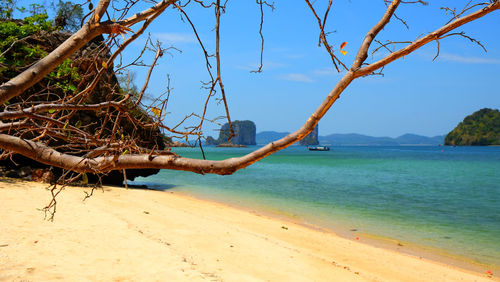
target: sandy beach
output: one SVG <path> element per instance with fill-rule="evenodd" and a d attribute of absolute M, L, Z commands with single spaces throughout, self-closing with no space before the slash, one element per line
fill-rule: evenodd
<path fill-rule="evenodd" d="M 0 182 L 0 281 L 199 281 L 423 281 L 499 281 L 496 276 L 490 277 L 485 273 L 478 273 L 437 262 L 366 244 L 361 241 L 346 239 L 329 232 L 308 228 L 301 225 L 212 202 L 196 199 L 175 192 L 105 187 L 83 202 L 85 188 L 67 187 L 58 197 L 57 211 L 54 222 L 44 221 L 44 214 L 39 210 L 49 202 L 50 194 L 46 189 L 49 185 L 3 179 Z"/>

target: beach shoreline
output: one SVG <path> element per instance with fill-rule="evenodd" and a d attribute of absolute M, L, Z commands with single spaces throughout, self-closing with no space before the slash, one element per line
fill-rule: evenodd
<path fill-rule="evenodd" d="M 367 244 L 374 247 L 381 248 L 411 256 L 419 259 L 424 258 L 442 264 L 448 265 L 481 274 L 488 270 L 496 273 L 500 273 L 500 265 L 495 265 L 479 262 L 473 259 L 450 253 L 445 250 L 440 248 L 422 245 L 411 242 L 355 230 L 351 230 L 345 225 L 330 226 L 326 227 L 310 222 L 306 222 L 294 215 L 276 211 L 271 211 L 261 208 L 261 209 L 240 204 L 230 203 L 201 195 L 184 191 L 174 193 L 181 196 L 209 202 L 215 202 L 219 204 L 260 216 L 278 220 L 297 225 L 320 232 L 329 233 L 347 240 L 352 240 L 363 244 Z"/>
<path fill-rule="evenodd" d="M 323 280 L 361 281 L 365 280 L 394 281 L 454 281 L 458 280 L 499 281 L 495 276 L 490 277 L 484 272 L 476 272 L 439 262 L 368 244 L 362 236 L 362 242 L 336 235 L 332 232 L 319 228 L 314 228 L 260 213 L 197 198 L 177 192 L 107 187 L 96 191 L 92 197 L 83 202 L 84 193 L 88 188 L 68 187 L 59 195 L 57 211 L 54 222 L 43 221 L 43 213 L 38 210 L 47 204 L 50 197 L 45 184 L 2 179 L 0 183 L 0 197 L 4 203 L 0 206 L 2 217 L 0 224 L 0 280 L 140 280 L 144 281 L 169 279 L 176 281 L 190 280 L 269 281 L 292 280 L 298 281 Z"/>

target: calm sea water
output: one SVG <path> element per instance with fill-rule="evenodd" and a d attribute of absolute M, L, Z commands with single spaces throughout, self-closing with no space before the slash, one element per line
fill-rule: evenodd
<path fill-rule="evenodd" d="M 145 184 L 154 189 L 171 189 L 197 196 L 284 216 L 290 219 L 331 229 L 343 233 L 355 231 L 360 234 L 369 234 L 438 249 L 450 254 L 465 257 L 484 264 L 500 267 L 500 147 L 334 147 L 330 152 L 310 152 L 304 147 L 290 147 L 230 176 L 201 175 L 185 172 L 163 170 L 158 175 L 137 179 L 134 184 Z M 213 148 L 204 148 L 208 159 L 223 159 L 245 154 L 256 148 Z M 190 148 L 176 148 L 176 152 L 185 157 L 201 158 L 200 150 Z"/>

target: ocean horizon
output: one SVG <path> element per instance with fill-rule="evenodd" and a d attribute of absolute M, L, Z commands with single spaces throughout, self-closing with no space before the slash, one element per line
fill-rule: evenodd
<path fill-rule="evenodd" d="M 230 176 L 202 175 L 181 171 L 161 170 L 158 174 L 144 178 L 138 178 L 131 184 L 146 185 L 152 189 L 176 191 L 199 197 L 285 218 L 291 221 L 331 230 L 345 237 L 382 238 L 387 241 L 396 242 L 398 246 L 410 245 L 436 251 L 451 257 L 459 257 L 478 264 L 500 268 L 500 166 L 500 147 L 398 146 L 350 146 L 334 147 L 328 152 L 309 152 L 306 147 L 293 146 L 276 153 Z M 244 155 L 258 147 L 238 148 L 226 148 L 204 147 L 207 159 L 219 160 Z M 184 157 L 203 158 L 199 148 L 174 148 L 175 152 Z"/>

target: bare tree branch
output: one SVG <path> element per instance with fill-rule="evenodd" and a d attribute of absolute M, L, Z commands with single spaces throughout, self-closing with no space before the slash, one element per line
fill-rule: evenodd
<path fill-rule="evenodd" d="M 128 113 L 128 106 L 137 111 L 153 110 L 153 105 L 143 109 L 139 107 L 149 80 L 152 70 L 163 51 L 160 47 L 151 48 L 155 55 L 146 80 L 137 101 L 129 101 L 130 95 L 125 95 L 115 101 L 111 97 L 105 102 L 84 104 L 101 77 L 105 76 L 108 69 L 126 46 L 143 33 L 150 23 L 172 5 L 188 18 L 196 35 L 196 30 L 184 11 L 185 6 L 174 0 L 160 2 L 151 8 L 127 18 L 124 16 L 133 3 L 124 6 L 119 21 L 101 21 L 111 0 L 101 0 L 92 17 L 81 29 L 48 55 L 20 74 L 0 87 L 0 105 L 16 97 L 15 103 L 4 105 L 4 111 L 0 115 L 0 147 L 5 151 L 18 153 L 39 162 L 79 173 L 104 173 L 114 170 L 139 169 L 146 168 L 184 170 L 202 174 L 211 173 L 226 175 L 246 167 L 277 151 L 287 147 L 308 135 L 354 79 L 380 71 L 388 64 L 433 41 L 439 42 L 449 36 L 462 36 L 484 48 L 480 42 L 460 32 L 452 31 L 493 11 L 500 9 L 500 1 L 494 1 L 468 14 L 464 12 L 456 13 L 453 21 L 412 42 L 394 42 L 382 43 L 375 38 L 395 15 L 396 10 L 401 3 L 423 3 L 423 1 L 409 1 L 393 0 L 388 6 L 383 16 L 367 33 L 350 68 L 345 67 L 333 54 L 327 41 L 324 29 L 332 1 L 330 1 L 322 20 L 318 15 L 310 2 L 306 0 L 317 20 L 320 31 L 320 40 L 329 52 L 334 63 L 340 63 L 347 71 L 299 130 L 241 157 L 217 161 L 184 158 L 164 150 L 146 149 L 140 146 L 140 137 L 126 138 L 135 134 L 122 131 L 120 125 L 121 121 L 131 121 L 130 132 L 140 128 L 160 128 L 184 137 L 195 135 L 199 143 L 209 99 L 214 95 L 216 86 L 220 88 L 226 117 L 231 124 L 224 86 L 222 79 L 220 45 L 220 19 L 225 7 L 220 0 L 206 4 L 200 0 L 194 0 L 193 4 L 215 9 L 215 57 L 218 75 L 205 85 L 209 90 L 204 106 L 202 115 L 189 114 L 178 124 L 173 127 L 165 125 L 162 121 L 168 99 L 155 101 L 158 112 L 156 118 L 140 117 L 135 118 Z M 58 65 L 95 37 L 102 34 L 110 34 L 108 40 L 96 52 L 104 52 L 110 45 L 115 47 L 111 58 L 101 61 L 95 60 L 80 89 L 71 93 L 53 94 L 53 100 L 39 102 L 33 97 L 23 98 L 17 96 L 38 83 Z M 69 120 L 79 111 L 94 111 L 105 115 L 103 123 L 93 127 L 93 131 L 86 130 Z M 373 40 L 381 45 L 374 50 L 385 48 L 391 52 L 385 57 L 371 64 L 365 63 Z M 132 31 L 129 27 L 139 22 L 143 23 L 133 34 L 122 42 L 117 35 Z M 181 130 L 181 124 L 191 118 L 200 118 L 198 125 Z M 210 73 L 209 55 L 197 35 L 205 56 L 207 69 Z M 391 50 L 386 46 L 404 43 L 408 45 L 398 50 Z M 110 89 L 109 98 L 117 90 L 111 85 L 106 86 Z M 50 93 L 50 85 L 45 85 L 45 90 Z M 58 143 L 59 140 L 71 141 L 65 144 Z M 466 6 L 467 13 L 472 9 Z"/>
<path fill-rule="evenodd" d="M 258 73 L 262 72 L 263 64 L 264 41 L 264 37 L 262 32 L 263 28 L 264 18 L 264 13 L 263 6 L 265 5 L 269 7 L 273 10 L 274 10 L 274 4 L 270 4 L 263 0 L 256 0 L 256 3 L 259 5 L 260 9 L 260 18 L 259 33 L 261 40 L 260 59 L 260 64 L 257 70 L 252 70 L 251 73 Z"/>
<path fill-rule="evenodd" d="M 388 7 L 384 15 L 375 26 L 373 26 L 371 30 L 367 33 L 357 54 L 354 62 L 350 70 L 356 72 L 366 60 L 368 56 L 367 54 L 372 42 L 380 31 L 382 30 L 389 21 L 399 5 L 401 1 L 399 0 L 394 0 Z"/>
<path fill-rule="evenodd" d="M 228 138 L 228 143 L 235 135 L 231 120 L 227 101 L 221 74 L 220 53 L 220 22 L 221 12 L 224 7 L 220 5 L 220 0 L 217 0 L 215 8 L 216 20 L 215 32 L 216 36 L 216 58 L 217 74 L 216 83 L 218 81 L 221 92 L 222 99 L 224 104 L 226 115 L 229 125 L 230 134 Z"/>
<path fill-rule="evenodd" d="M 357 71 L 356 72 L 356 77 L 364 76 L 398 59 L 411 53 L 417 49 L 432 41 L 439 39 L 444 35 L 453 30 L 465 24 L 475 20 L 488 14 L 496 10 L 500 9 L 500 1 L 496 1 L 491 4 L 466 16 L 460 18 L 432 32 L 427 35 L 422 37 L 411 44 L 399 50 L 388 55 L 388 56 Z"/>
<path fill-rule="evenodd" d="M 326 11 L 325 13 L 323 23 L 321 20 L 313 6 L 309 0 L 305 0 L 309 7 L 313 13 L 318 23 L 318 25 L 320 29 L 320 33 L 318 46 L 322 43 L 325 48 L 329 54 L 331 58 L 333 64 L 337 71 L 340 72 L 340 70 L 337 64 L 339 64 L 344 68 L 342 69 L 348 70 L 348 69 L 343 63 L 343 62 L 334 55 L 334 51 L 332 50 L 332 46 L 330 46 L 326 37 L 326 34 L 324 30 L 326 20 L 331 7 L 332 1 L 330 0 Z"/>

